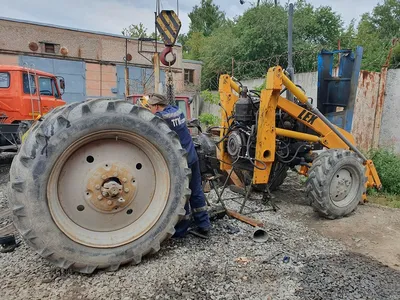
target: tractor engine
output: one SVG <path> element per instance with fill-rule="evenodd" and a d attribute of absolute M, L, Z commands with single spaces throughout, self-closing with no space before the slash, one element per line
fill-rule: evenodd
<path fill-rule="evenodd" d="M 260 102 L 260 96 L 257 91 L 248 91 L 246 87 L 243 87 L 240 97 L 236 103 L 234 109 L 233 120 L 226 136 L 226 150 L 231 157 L 233 161 L 239 164 L 241 168 L 251 170 L 254 168 L 257 133 L 257 124 Z M 312 161 L 309 152 L 313 147 L 310 143 L 300 142 L 297 140 L 293 140 L 286 138 L 277 137 L 276 142 L 276 155 L 277 161 L 290 167 L 308 163 Z M 276 112 L 276 126 L 280 128 L 301 132 L 305 132 L 305 127 L 286 113 L 278 109 Z"/>
<path fill-rule="evenodd" d="M 259 104 L 259 100 L 247 96 L 247 89 L 244 90 L 235 105 L 233 126 L 227 137 L 227 151 L 234 161 L 238 161 L 246 157 L 255 157 L 255 143 L 257 130 L 256 125 L 256 121 Z"/>

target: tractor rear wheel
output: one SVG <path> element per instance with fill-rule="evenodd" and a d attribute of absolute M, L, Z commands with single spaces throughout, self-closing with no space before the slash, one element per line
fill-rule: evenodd
<path fill-rule="evenodd" d="M 366 190 L 366 184 L 365 169 L 360 158 L 352 151 L 340 149 L 331 149 L 325 151 L 314 160 L 312 166 L 309 171 L 309 175 L 306 183 L 306 187 L 308 194 L 311 199 L 311 204 L 319 214 L 326 218 L 333 219 L 340 218 L 348 215 L 356 209 Z"/>
<path fill-rule="evenodd" d="M 276 191 L 283 183 L 288 175 L 287 172 L 289 168 L 287 165 L 282 163 L 278 161 L 275 161 L 272 166 L 272 167 L 268 184 L 257 184 L 253 186 L 256 191 L 258 191 L 263 192 L 269 185 L 269 190 L 272 191 Z"/>
<path fill-rule="evenodd" d="M 14 159 L 10 172 L 9 198 L 14 214 L 14 224 L 26 242 L 42 256 L 61 268 L 69 268 L 84 273 L 90 273 L 97 269 L 117 270 L 119 266 L 130 262 L 139 263 L 144 255 L 158 251 L 162 241 L 174 234 L 174 226 L 185 213 L 184 206 L 190 193 L 189 186 L 190 170 L 187 165 L 186 155 L 175 132 L 171 131 L 166 123 L 146 110 L 122 100 L 111 100 L 97 99 L 58 108 L 32 127 L 18 154 Z"/>

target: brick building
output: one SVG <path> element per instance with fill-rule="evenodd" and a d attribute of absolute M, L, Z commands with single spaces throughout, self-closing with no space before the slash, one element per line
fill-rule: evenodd
<path fill-rule="evenodd" d="M 136 94 L 154 92 L 154 77 L 151 53 L 156 45 L 159 53 L 164 48 L 164 44 L 150 41 L 143 41 L 118 35 L 77 29 L 0 17 L 0 64 L 23 65 L 33 67 L 65 78 L 66 88 L 63 98 L 68 102 L 79 101 L 94 97 L 102 97 L 121 98 L 125 97 L 125 57 L 132 58 L 127 61 L 129 72 L 129 94 Z M 177 60 L 172 69 L 176 94 L 181 95 L 192 95 L 200 86 L 202 62 L 182 59 L 182 47 L 178 44 L 173 48 L 177 56 Z M 159 92 L 163 92 L 165 84 L 165 76 L 167 69 L 161 64 Z"/>

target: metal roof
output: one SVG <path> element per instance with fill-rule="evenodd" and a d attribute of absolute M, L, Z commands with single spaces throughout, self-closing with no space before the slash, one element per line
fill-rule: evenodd
<path fill-rule="evenodd" d="M 93 34 L 113 37 L 126 39 L 138 41 L 138 38 L 127 37 L 127 36 L 117 34 L 101 32 L 99 31 L 95 31 L 70 27 L 57 25 L 54 24 L 44 23 L 32 21 L 17 19 L 9 18 L 0 16 L 0 20 L 14 22 L 33 25 L 60 29 L 65 30 L 75 31 L 77 32 Z M 174 45 L 181 46 L 179 42 Z M 158 42 L 158 43 L 163 44 L 163 42 L 159 41 Z"/>

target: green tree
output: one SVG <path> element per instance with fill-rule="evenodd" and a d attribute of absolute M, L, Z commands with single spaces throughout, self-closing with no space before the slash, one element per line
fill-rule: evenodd
<path fill-rule="evenodd" d="M 215 5 L 212 0 L 202 0 L 200 4 L 193 7 L 192 11 L 189 14 L 190 24 L 188 34 L 180 34 L 178 40 L 182 45 L 184 58 L 193 59 L 199 59 L 202 46 L 205 40 L 204 37 L 210 36 L 213 31 L 227 22 L 224 12 L 220 10 L 219 6 Z"/>
<path fill-rule="evenodd" d="M 200 5 L 194 6 L 192 11 L 188 15 L 191 22 L 189 28 L 189 36 L 193 32 L 200 32 L 206 37 L 210 35 L 215 29 L 219 27 L 224 23 L 225 19 L 225 13 L 220 10 L 219 6 L 215 5 L 212 0 L 201 0 Z"/>
<path fill-rule="evenodd" d="M 232 67 L 232 58 L 236 58 L 239 45 L 239 39 L 237 38 L 238 34 L 235 32 L 237 28 L 229 24 L 227 24 L 215 30 L 211 36 L 205 38 L 201 51 L 199 59 L 204 62 L 202 70 L 202 86 L 205 90 L 207 88 L 214 90 L 218 88 L 219 75 L 223 73 L 231 73 Z"/>
<path fill-rule="evenodd" d="M 202 78 L 203 78 L 203 88 L 210 88 L 215 89 L 219 73 L 232 73 L 232 57 L 235 61 L 234 76 L 240 79 L 260 77 L 265 75 L 269 67 L 278 64 L 287 68 L 287 40 L 288 6 L 275 6 L 273 2 L 267 1 L 249 9 L 236 19 L 228 22 L 213 30 L 209 36 L 205 36 L 198 59 L 204 62 Z M 293 45 L 295 70 L 300 73 L 315 70 L 317 63 L 317 52 L 323 48 L 336 48 L 338 40 L 343 33 L 343 23 L 339 15 L 327 6 L 315 7 L 303 0 L 298 0 L 295 5 Z"/>
<path fill-rule="evenodd" d="M 189 47 L 187 46 L 188 36 L 187 34 L 182 33 L 178 35 L 177 42 L 181 44 L 182 46 L 182 51 L 184 58 L 188 58 L 189 51 Z"/>
<path fill-rule="evenodd" d="M 350 23 L 342 32 L 340 36 L 340 40 L 341 46 L 342 49 L 347 48 L 352 48 L 357 45 L 354 45 L 354 41 L 357 34 L 357 30 L 355 25 L 355 21 L 353 18 Z"/>
<path fill-rule="evenodd" d="M 144 38 L 148 38 L 152 37 L 153 38 L 155 37 L 155 33 L 154 32 L 150 34 L 147 33 L 147 28 L 141 23 L 137 24 L 139 25 L 133 24 L 131 24 L 128 28 L 124 28 L 122 31 L 122 35 L 130 37 L 137 38 L 143 37 Z"/>
<path fill-rule="evenodd" d="M 184 57 L 188 59 L 192 59 L 197 60 L 201 58 L 201 54 L 206 40 L 202 32 L 192 32 L 186 41 L 185 46 L 187 50 L 187 53 L 185 53 Z"/>
<path fill-rule="evenodd" d="M 400 67 L 400 41 L 398 41 L 397 45 L 394 47 L 392 57 L 392 63 L 395 68 L 396 68 Z"/>
<path fill-rule="evenodd" d="M 304 0 L 299 0 L 295 2 L 294 9 L 294 17 L 293 21 L 294 33 L 294 38 L 298 41 L 302 41 L 312 45 L 336 45 L 343 27 L 343 22 L 341 19 L 340 15 L 333 11 L 330 6 L 322 6 L 315 8 L 312 4 L 308 3 Z"/>
<path fill-rule="evenodd" d="M 396 0 L 385 0 L 383 4 L 378 4 L 373 10 L 372 14 L 365 15 L 364 21 L 368 22 L 371 30 L 376 30 L 381 38 L 387 38 L 391 39 L 394 38 L 399 37 L 400 29 L 400 1 Z"/>
<path fill-rule="evenodd" d="M 276 6 L 271 3 L 266 3 L 256 7 L 252 8 L 246 11 L 243 15 L 238 18 L 237 23 L 233 29 L 233 33 L 238 40 L 234 55 L 237 67 L 237 71 L 235 76 L 242 77 L 258 77 L 265 73 L 270 61 L 264 61 L 264 59 L 287 52 L 287 14 L 282 6 Z M 248 62 L 256 62 L 253 64 Z"/>
<path fill-rule="evenodd" d="M 392 39 L 400 37 L 400 2 L 397 0 L 385 0 L 383 4 L 379 4 L 373 9 L 372 13 L 367 13 L 363 15 L 357 29 L 357 34 L 355 40 L 355 44 L 363 46 L 364 50 L 362 65 L 362 68 L 371 71 L 380 71 L 381 67 L 385 64 L 389 50 L 392 45 Z M 395 62 L 398 58 L 396 55 L 397 48 L 395 48 L 393 59 Z"/>

